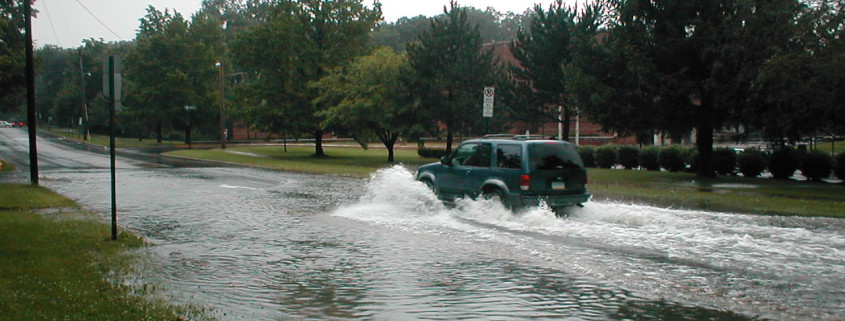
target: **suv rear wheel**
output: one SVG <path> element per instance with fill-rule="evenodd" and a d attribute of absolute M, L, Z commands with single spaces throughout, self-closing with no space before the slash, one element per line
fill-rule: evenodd
<path fill-rule="evenodd" d="M 504 194 L 501 190 L 497 188 L 493 188 L 485 191 L 484 192 L 482 196 L 484 200 L 490 200 L 501 204 L 506 208 L 510 208 L 505 200 L 504 195 Z"/>

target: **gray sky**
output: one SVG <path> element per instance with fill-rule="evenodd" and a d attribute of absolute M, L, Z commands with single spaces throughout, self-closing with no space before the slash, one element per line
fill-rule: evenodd
<path fill-rule="evenodd" d="M 147 6 L 151 5 L 160 10 L 167 8 L 177 11 L 187 18 L 197 11 L 202 0 L 148 0 L 144 1 L 130 0 L 36 0 L 35 7 L 39 12 L 39 16 L 33 20 L 33 33 L 37 48 L 50 43 L 61 47 L 72 48 L 80 46 L 83 39 L 93 38 L 108 41 L 133 40 L 141 18 L 145 15 Z M 441 13 L 448 0 L 381 0 L 384 19 L 390 22 L 404 16 L 415 16 L 420 14 L 431 16 Z M 492 7 L 501 12 L 522 12 L 538 3 L 546 7 L 554 0 L 461 0 L 458 4 L 483 9 Z M 565 3 L 573 3 L 577 0 L 566 0 Z M 372 1 L 365 0 L 365 4 Z"/>

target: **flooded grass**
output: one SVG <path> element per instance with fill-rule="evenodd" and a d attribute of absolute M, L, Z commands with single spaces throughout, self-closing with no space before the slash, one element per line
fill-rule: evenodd
<path fill-rule="evenodd" d="M 118 241 L 110 241 L 110 227 L 95 218 L 92 214 L 73 209 L 41 214 L 28 210 L 38 208 L 77 206 L 74 202 L 43 188 L 9 184 L 1 184 L 0 189 L 0 290 L 0 314 L 6 320 L 180 320 L 202 318 L 200 309 L 176 307 L 160 301 L 155 301 L 144 296 L 145 286 L 129 285 L 122 283 L 132 271 L 133 256 L 130 251 L 143 246 L 143 240 L 129 233 L 120 233 Z"/>

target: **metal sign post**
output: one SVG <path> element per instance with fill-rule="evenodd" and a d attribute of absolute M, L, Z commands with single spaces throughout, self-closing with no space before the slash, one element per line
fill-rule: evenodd
<path fill-rule="evenodd" d="M 111 240 L 117 240 L 117 222 L 116 187 L 116 171 L 115 161 L 116 157 L 115 148 L 115 139 L 114 135 L 115 127 L 115 109 L 122 106 L 121 104 L 120 75 L 122 68 L 120 57 L 111 55 L 107 57 L 104 63 L 105 70 L 103 92 L 108 100 L 109 110 L 110 153 L 111 185 Z"/>

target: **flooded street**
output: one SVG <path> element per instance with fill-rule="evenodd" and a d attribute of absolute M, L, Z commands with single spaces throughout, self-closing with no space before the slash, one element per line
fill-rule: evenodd
<path fill-rule="evenodd" d="M 368 180 L 325 175 L 311 175 L 243 168 L 199 167 L 176 168 L 122 160 L 117 179 L 119 225 L 146 238 L 150 260 L 139 263 L 144 281 L 156 284 L 159 295 L 179 302 L 208 307 L 211 315 L 223 320 L 340 319 L 409 320 L 421 319 L 678 320 L 845 320 L 845 219 L 772 217 L 668 209 L 593 201 L 565 218 L 556 218 L 549 209 L 537 208 L 515 215 L 488 201 L 462 201 L 452 208 L 444 207 L 425 186 L 413 180 L 413 173 L 400 166 L 382 170 Z M 79 202 L 106 220 L 110 214 L 108 169 L 97 166 L 67 168 L 44 166 L 40 183 Z M 64 159 L 79 159 L 69 150 L 58 150 Z M 50 153 L 50 143 L 45 141 L 45 153 Z"/>

